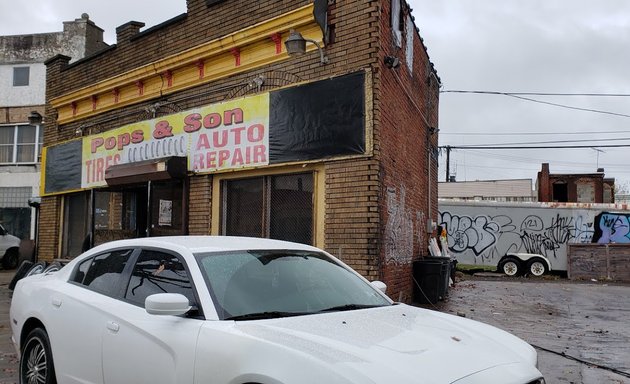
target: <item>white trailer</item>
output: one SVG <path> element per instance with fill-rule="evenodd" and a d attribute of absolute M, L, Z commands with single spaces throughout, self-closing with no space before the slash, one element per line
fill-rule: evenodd
<path fill-rule="evenodd" d="M 630 211 L 626 204 L 544 203 L 516 203 L 440 200 L 438 205 L 439 211 L 438 225 L 446 229 L 449 250 L 457 259 L 459 263 L 483 266 L 497 266 L 502 258 L 510 253 L 535 254 L 544 256 L 551 264 L 551 269 L 555 271 L 567 271 L 567 243 L 630 243 Z"/>

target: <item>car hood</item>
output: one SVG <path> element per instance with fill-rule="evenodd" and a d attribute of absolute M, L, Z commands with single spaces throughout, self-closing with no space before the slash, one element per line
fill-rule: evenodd
<path fill-rule="evenodd" d="M 387 383 L 417 383 L 420 376 L 423 383 L 450 383 L 458 381 L 462 383 L 476 383 L 474 376 L 498 370 L 512 372 L 513 378 L 501 375 L 501 383 L 524 383 L 541 376 L 535 368 L 536 354 L 532 347 L 521 340 L 499 329 L 466 319 L 405 305 L 394 305 L 386 307 L 266 320 L 236 322 L 235 326 L 242 333 L 319 360 L 346 377 L 359 375 L 364 377 L 364 382 Z"/>

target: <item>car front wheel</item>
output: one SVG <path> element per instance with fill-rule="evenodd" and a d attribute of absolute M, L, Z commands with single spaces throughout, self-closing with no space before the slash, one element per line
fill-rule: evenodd
<path fill-rule="evenodd" d="M 53 362 L 49 339 L 45 330 L 41 328 L 36 328 L 29 333 L 23 346 L 20 360 L 19 373 L 20 384 L 56 384 Z"/>

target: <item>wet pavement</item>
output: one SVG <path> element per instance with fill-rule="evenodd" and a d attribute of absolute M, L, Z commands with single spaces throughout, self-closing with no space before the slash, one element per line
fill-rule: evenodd
<path fill-rule="evenodd" d="M 539 368 L 549 383 L 599 384 L 604 383 L 630 383 L 630 286 L 599 282 L 572 282 L 562 279 L 551 280 L 545 279 L 494 277 L 472 277 L 459 282 L 449 290 L 449 297 L 444 301 L 438 302 L 434 309 L 484 322 L 511 332 L 537 347 L 539 355 Z"/>
<path fill-rule="evenodd" d="M 9 311 L 11 295 L 11 291 L 8 289 L 8 285 L 15 272 L 14 270 L 0 270 L 0 384 L 14 384 L 18 382 L 17 370 L 18 364 L 18 359 L 13 346 L 10 340 L 11 332 L 9 321 Z"/>
<path fill-rule="evenodd" d="M 435 306 L 424 306 L 491 324 L 515 334 L 534 345 L 558 354 L 539 349 L 540 368 L 549 383 L 599 384 L 604 383 L 630 383 L 630 285 L 617 285 L 598 282 L 579 283 L 559 280 L 495 277 L 468 277 L 449 289 L 449 297 Z M 0 271 L 0 384 L 17 384 L 17 357 L 10 341 L 9 312 L 11 292 L 7 287 L 15 271 Z M 586 363 L 586 362 L 628 373 L 624 376 Z M 580 361 L 573 360 L 565 356 L 573 357 Z"/>

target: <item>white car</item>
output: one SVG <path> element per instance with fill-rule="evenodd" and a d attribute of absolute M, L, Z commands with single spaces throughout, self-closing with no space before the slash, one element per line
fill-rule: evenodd
<path fill-rule="evenodd" d="M 78 257 L 56 272 L 30 276 L 18 281 L 14 291 L 10 312 L 12 339 L 20 355 L 19 373 L 20 383 L 125 383 L 326 384 L 483 383 L 522 384 L 545 383 L 537 367 L 537 354 L 529 344 L 502 330 L 467 319 L 393 302 L 383 293 L 385 286 L 380 282 L 370 283 L 342 262 L 318 248 L 293 243 L 255 238 L 189 236 L 152 238 L 117 241 L 96 247 Z"/>
<path fill-rule="evenodd" d="M 0 262 L 4 269 L 12 269 L 16 268 L 19 260 L 19 248 L 21 240 L 17 237 L 9 234 L 4 227 L 0 224 Z"/>

